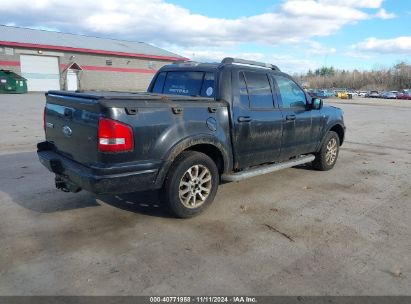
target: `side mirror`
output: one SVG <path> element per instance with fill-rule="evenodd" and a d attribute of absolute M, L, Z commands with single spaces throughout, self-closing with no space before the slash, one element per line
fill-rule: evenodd
<path fill-rule="evenodd" d="M 312 101 L 312 109 L 316 110 L 320 110 L 323 106 L 323 100 L 319 98 L 313 98 Z"/>

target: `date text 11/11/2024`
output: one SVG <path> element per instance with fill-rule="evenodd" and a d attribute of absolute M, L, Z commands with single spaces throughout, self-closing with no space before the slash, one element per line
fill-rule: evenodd
<path fill-rule="evenodd" d="M 230 297 L 220 296 L 198 296 L 194 297 L 184 296 L 179 297 L 177 296 L 162 296 L 160 297 L 150 297 L 150 303 L 256 303 L 258 302 L 255 297 L 241 296 L 234 296 Z"/>

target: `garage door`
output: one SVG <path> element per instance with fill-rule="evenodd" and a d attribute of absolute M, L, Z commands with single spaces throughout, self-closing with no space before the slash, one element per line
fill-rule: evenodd
<path fill-rule="evenodd" d="M 21 55 L 20 60 L 22 76 L 26 78 L 29 91 L 39 91 L 58 90 L 60 89 L 58 57 L 39 56 L 31 55 Z"/>

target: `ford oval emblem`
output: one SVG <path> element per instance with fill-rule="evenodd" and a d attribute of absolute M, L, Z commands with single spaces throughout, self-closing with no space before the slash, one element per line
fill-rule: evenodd
<path fill-rule="evenodd" d="M 64 126 L 62 129 L 63 134 L 67 137 L 70 137 L 72 134 L 73 133 L 72 130 L 69 126 Z"/>

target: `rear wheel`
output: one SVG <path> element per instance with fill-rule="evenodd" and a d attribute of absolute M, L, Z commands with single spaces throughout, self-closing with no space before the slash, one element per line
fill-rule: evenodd
<path fill-rule="evenodd" d="M 326 136 L 324 140 L 320 150 L 316 155 L 316 157 L 312 164 L 314 168 L 318 170 L 325 171 L 329 170 L 333 168 L 337 160 L 339 152 L 340 143 L 339 138 L 337 133 L 333 131 L 329 131 Z"/>
<path fill-rule="evenodd" d="M 185 218 L 191 217 L 201 212 L 211 204 L 216 194 L 219 182 L 219 173 L 216 165 L 212 159 L 206 155 L 202 153 L 194 151 L 185 151 L 178 156 L 172 165 L 168 173 L 162 192 L 162 196 L 163 200 L 167 205 L 172 213 L 178 217 Z"/>

